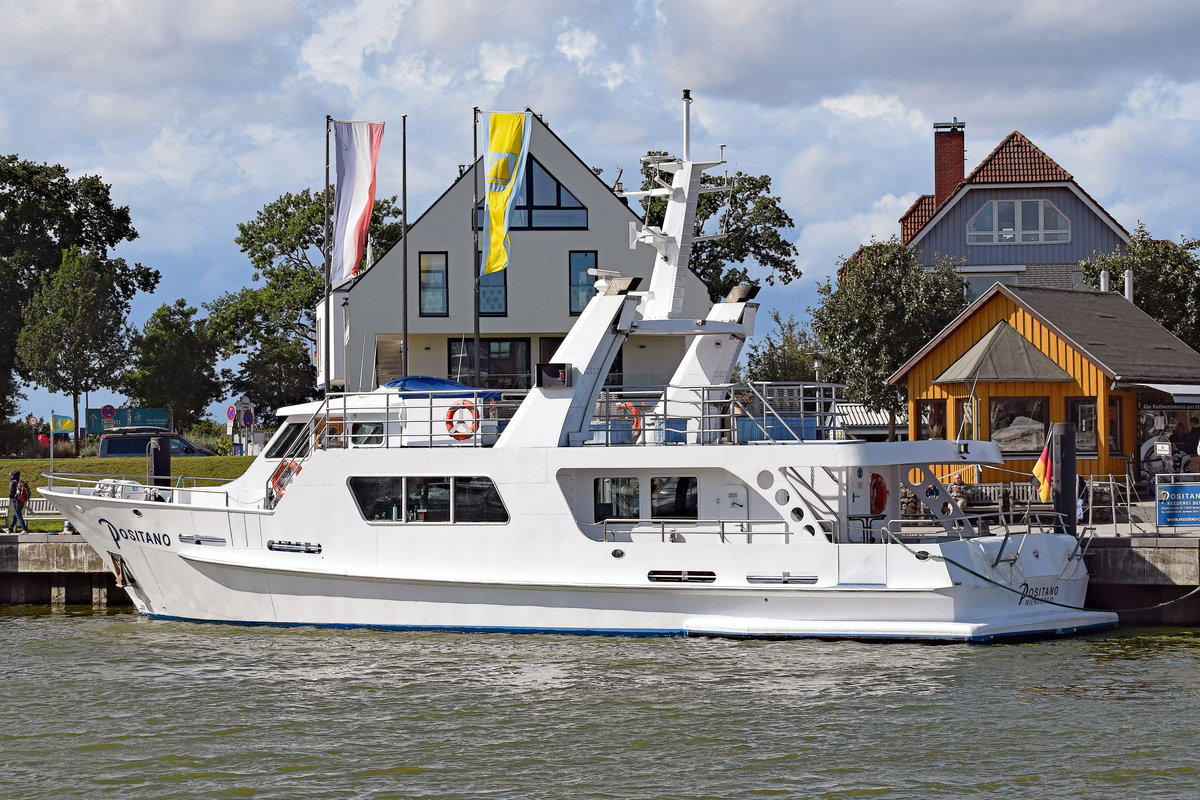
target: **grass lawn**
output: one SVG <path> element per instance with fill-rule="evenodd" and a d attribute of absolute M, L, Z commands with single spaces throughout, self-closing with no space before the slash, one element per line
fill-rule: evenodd
<path fill-rule="evenodd" d="M 55 457 L 55 474 L 111 475 L 145 479 L 147 475 L 147 459 L 143 457 L 104 457 L 67 458 Z M 216 456 L 206 457 L 174 458 L 171 462 L 173 478 L 185 477 L 212 480 L 229 480 L 240 476 L 254 460 L 254 456 Z M 43 473 L 49 471 L 49 459 L 0 459 L 0 474 L 6 495 L 8 473 L 13 470 L 20 470 L 22 479 L 28 482 L 34 497 L 38 488 L 47 484 Z M 44 532 L 61 530 L 61 521 L 37 520 L 30 522 L 30 530 Z"/>

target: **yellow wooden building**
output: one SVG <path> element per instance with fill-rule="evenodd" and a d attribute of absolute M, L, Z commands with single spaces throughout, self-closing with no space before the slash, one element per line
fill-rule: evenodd
<path fill-rule="evenodd" d="M 907 386 L 909 401 L 909 439 L 958 438 L 996 441 L 1005 457 L 1004 469 L 985 468 L 977 480 L 1003 483 L 1030 473 L 1044 445 L 1051 422 L 1069 422 L 1075 430 L 1078 475 L 1145 478 L 1148 472 L 1187 470 L 1186 455 L 1195 454 L 1200 427 L 1200 355 L 1119 294 L 995 284 L 889 379 L 890 384 Z M 1172 465 L 1162 446 L 1154 442 L 1171 442 L 1174 452 Z"/>

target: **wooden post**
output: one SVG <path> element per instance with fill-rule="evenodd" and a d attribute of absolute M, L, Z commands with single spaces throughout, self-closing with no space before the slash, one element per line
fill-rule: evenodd
<path fill-rule="evenodd" d="M 66 601 L 66 574 L 57 572 L 50 574 L 50 605 L 53 610 L 61 610 L 65 609 Z"/>
<path fill-rule="evenodd" d="M 108 577 L 107 573 L 92 573 L 92 605 L 93 611 L 105 611 L 107 608 L 107 581 Z"/>
<path fill-rule="evenodd" d="M 1052 471 L 1051 486 L 1053 510 L 1062 516 L 1065 532 L 1076 535 L 1076 485 L 1077 481 L 1076 468 L 1075 433 L 1070 423 L 1053 423 L 1051 437 L 1051 457 Z"/>

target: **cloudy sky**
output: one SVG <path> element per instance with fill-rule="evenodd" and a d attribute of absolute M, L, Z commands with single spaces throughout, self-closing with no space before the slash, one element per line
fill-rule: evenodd
<path fill-rule="evenodd" d="M 805 275 L 801 281 L 761 293 L 763 306 L 806 317 L 818 283 L 862 241 L 899 232 L 897 219 L 918 195 L 932 191 L 932 123 L 965 120 L 968 171 L 1008 133 L 1018 129 L 1061 165 L 1130 231 L 1141 220 L 1156 237 L 1200 236 L 1195 200 L 1200 183 L 1200 60 L 1194 55 L 1200 3 L 1018 0 L 995 4 L 936 1 L 761 2 L 757 0 L 491 0 L 281 2 L 277 0 L 81 0 L 46 3 L 0 0 L 0 151 L 104 177 L 118 203 L 129 205 L 140 238 L 115 254 L 159 268 L 164 277 L 157 294 L 136 301 L 132 321 L 140 326 L 155 307 L 181 297 L 197 305 L 250 282 L 250 266 L 233 242 L 237 225 L 284 192 L 322 185 L 325 115 L 387 121 L 378 174 L 379 195 L 401 192 L 400 120 L 408 115 L 409 203 L 414 218 L 442 192 L 472 155 L 471 108 L 538 111 L 565 142 L 608 179 L 637 173 L 637 158 L 650 148 L 679 150 L 681 88 L 693 90 L 693 153 L 702 157 L 723 142 L 732 168 L 774 177 L 774 190 L 793 219 Z M 27 410 L 42 415 L 70 403 L 32 389 Z"/>

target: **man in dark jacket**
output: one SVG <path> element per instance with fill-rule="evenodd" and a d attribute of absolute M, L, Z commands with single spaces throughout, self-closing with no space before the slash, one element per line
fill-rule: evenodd
<path fill-rule="evenodd" d="M 10 471 L 10 482 L 8 494 L 10 517 L 6 524 L 5 532 L 16 532 L 18 524 L 24 532 L 28 533 L 28 527 L 23 515 L 26 500 L 18 500 L 18 494 L 21 483 L 19 470 Z"/>

